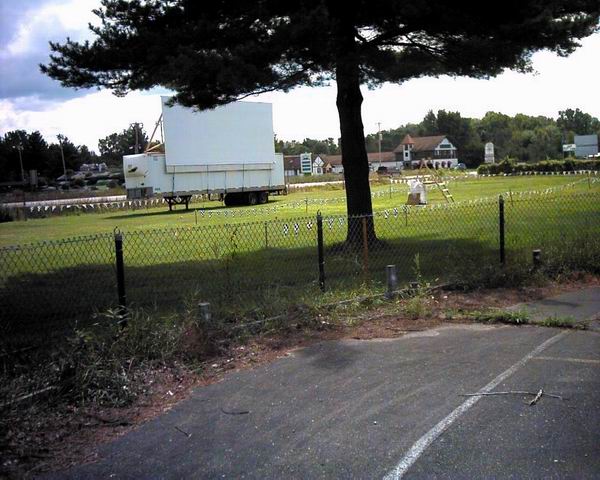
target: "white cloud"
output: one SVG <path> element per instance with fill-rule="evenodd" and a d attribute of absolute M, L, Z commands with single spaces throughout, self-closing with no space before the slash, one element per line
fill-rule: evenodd
<path fill-rule="evenodd" d="M 559 109 L 578 108 L 600 118 L 600 97 L 597 93 L 600 74 L 600 64 L 597 60 L 600 49 L 600 34 L 596 34 L 582 41 L 582 47 L 565 59 L 550 52 L 538 52 L 533 58 L 536 75 L 507 72 L 491 80 L 480 80 L 468 78 L 430 78 L 414 79 L 402 85 L 387 85 L 371 91 L 363 87 L 363 122 L 366 134 L 377 132 L 377 122 L 382 122 L 382 129 L 395 128 L 402 124 L 421 121 L 429 109 L 435 112 L 440 109 L 456 111 L 467 117 L 481 117 L 488 111 L 497 111 L 512 115 L 519 113 L 557 117 Z M 259 96 L 262 101 L 270 101 L 274 103 L 275 129 L 279 138 L 291 139 L 339 137 L 339 124 L 335 102 L 336 92 L 334 86 L 319 89 L 301 88 L 288 93 L 272 93 Z"/>
<path fill-rule="evenodd" d="M 35 2 L 29 0 L 20 11 L 8 10 L 2 18 L 0 28 L 1 33 L 0 52 L 0 98 L 32 97 L 32 99 L 61 99 L 84 95 L 86 91 L 77 91 L 61 88 L 59 83 L 43 75 L 39 70 L 38 64 L 48 62 L 50 52 L 48 41 L 64 41 L 67 36 L 78 41 L 91 37 L 86 25 L 96 17 L 90 11 L 98 5 L 98 0 L 74 0 L 47 2 Z"/>
<path fill-rule="evenodd" d="M 49 34 L 57 35 L 62 40 L 68 31 L 76 40 L 87 36 L 87 24 L 95 19 L 92 10 L 98 6 L 98 0 L 72 0 L 59 3 L 51 3 L 29 8 L 26 13 L 26 20 L 17 24 L 17 28 L 9 42 L 0 53 L 0 58 L 7 58 L 14 57 L 39 50 L 41 46 L 47 44 Z M 44 37 L 44 41 L 40 42 L 40 37 Z"/>
<path fill-rule="evenodd" d="M 596 94 L 600 68 L 596 53 L 600 50 L 600 33 L 582 41 L 583 46 L 567 59 L 544 51 L 534 55 L 534 66 L 538 71 L 538 75 L 525 75 L 509 72 L 491 80 L 432 78 L 415 79 L 402 85 L 387 85 L 372 91 L 364 89 L 363 120 L 366 134 L 375 132 L 379 121 L 385 130 L 409 122 L 419 122 L 428 111 L 442 109 L 461 112 L 463 116 L 482 117 L 489 109 L 509 114 L 522 113 L 555 117 L 560 109 L 577 107 L 595 116 L 600 116 L 600 96 Z M 113 132 L 126 128 L 132 121 L 142 121 L 150 131 L 160 112 L 160 102 L 156 96 L 134 92 L 122 99 L 105 92 L 77 92 L 59 87 L 57 83 L 41 75 L 36 64 L 11 62 L 0 66 L 14 73 L 13 94 L 0 101 L 0 134 L 13 129 L 39 130 L 49 138 L 61 132 L 76 142 L 97 150 L 97 140 Z M 336 91 L 334 86 L 319 88 L 299 88 L 288 93 L 272 93 L 259 96 L 254 100 L 273 102 L 274 111 L 274 129 L 279 138 L 288 139 L 339 137 L 339 122 L 335 103 Z M 67 35 L 65 29 L 85 35 L 83 28 L 91 17 L 90 11 L 98 4 L 97 0 L 70 0 L 46 4 L 27 20 L 28 25 L 9 41 L 10 52 L 22 52 L 15 58 L 28 57 L 38 43 L 56 34 L 62 39 Z"/>
<path fill-rule="evenodd" d="M 0 133 L 16 129 L 23 129 L 29 131 L 39 130 L 49 142 L 54 142 L 58 133 L 65 135 L 76 144 L 86 144 L 89 148 L 97 151 L 98 140 L 116 131 L 120 131 L 128 127 L 131 122 L 143 122 L 145 128 L 151 132 L 160 114 L 160 101 L 158 95 L 152 95 L 138 92 L 134 92 L 122 98 L 116 97 L 107 91 L 100 91 L 81 97 L 62 102 L 49 109 L 35 111 L 31 110 L 19 110 L 14 107 L 14 102 L 6 100 L 0 101 Z"/>

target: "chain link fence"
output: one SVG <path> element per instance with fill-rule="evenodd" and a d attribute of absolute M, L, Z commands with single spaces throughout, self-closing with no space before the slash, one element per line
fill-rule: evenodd
<path fill-rule="evenodd" d="M 294 305 L 318 304 L 324 291 L 346 298 L 365 285 L 376 292 L 385 290 L 385 266 L 395 264 L 400 287 L 416 279 L 436 283 L 460 280 L 501 264 L 531 266 L 532 249 L 541 249 L 543 259 L 565 267 L 598 271 L 600 267 L 600 191 L 586 193 L 561 193 L 509 196 L 459 203 L 400 207 L 376 212 L 373 216 L 353 217 L 323 215 L 237 224 L 119 232 L 11 247 L 0 248 L 0 326 L 5 350 L 61 339 L 74 328 L 101 320 L 95 314 L 125 304 L 130 308 L 144 307 L 169 315 L 200 301 L 211 302 L 214 314 L 233 322 L 279 314 Z M 122 238 L 122 255 L 116 251 Z"/>

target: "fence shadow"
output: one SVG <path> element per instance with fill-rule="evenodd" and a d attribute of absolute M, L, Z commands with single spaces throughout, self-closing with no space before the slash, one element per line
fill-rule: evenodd
<path fill-rule="evenodd" d="M 316 246 L 291 249 L 271 248 L 237 254 L 233 257 L 216 260 L 184 261 L 151 265 L 129 265 L 125 264 L 125 282 L 128 305 L 156 309 L 160 312 L 181 312 L 190 302 L 207 301 L 212 303 L 215 314 L 234 320 L 243 317 L 260 317 L 279 314 L 293 304 L 309 302 L 314 303 L 319 290 Z M 38 343 L 101 320 L 94 314 L 118 306 L 115 267 L 111 264 L 93 264 L 40 273 L 27 273 L 11 276 L 0 291 L 1 331 L 10 343 Z M 432 281 L 442 278 L 464 265 L 467 257 L 480 261 L 495 257 L 494 248 L 471 240 L 437 240 L 414 237 L 407 239 L 388 241 L 371 254 L 367 269 L 361 257 L 349 252 L 328 253 L 325 257 L 326 289 L 343 293 L 369 282 L 374 286 L 383 288 L 385 265 L 397 264 L 399 283 L 405 283 L 415 279 L 414 255 L 419 254 L 421 276 Z"/>

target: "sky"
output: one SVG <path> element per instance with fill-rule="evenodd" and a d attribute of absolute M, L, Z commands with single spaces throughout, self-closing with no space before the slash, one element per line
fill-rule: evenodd
<path fill-rule="evenodd" d="M 63 134 L 76 144 L 84 144 L 97 151 L 98 139 L 126 128 L 133 122 L 142 122 L 146 130 L 151 132 L 160 114 L 160 94 L 169 93 L 160 89 L 144 92 L 133 92 L 120 99 L 107 90 L 78 90 L 66 88 L 40 73 L 38 65 L 47 62 L 49 53 L 48 41 L 81 40 L 93 38 L 87 27 L 89 22 L 96 22 L 92 10 L 98 6 L 98 0 L 0 0 L 0 135 L 15 129 L 39 130 L 49 142 L 54 142 L 57 134 Z M 598 93 L 600 32 L 582 41 L 582 46 L 571 56 L 563 59 L 550 52 L 538 52 L 533 56 L 534 75 L 507 72 L 491 80 L 443 77 L 414 79 L 401 85 L 387 84 L 374 90 L 363 89 L 363 121 L 366 134 L 377 132 L 379 122 L 382 129 L 390 129 L 409 122 L 419 122 L 429 110 L 459 111 L 464 117 L 480 117 L 490 110 L 512 115 L 519 113 L 557 117 L 559 111 L 568 108 L 578 108 L 600 118 L 600 97 Z M 339 137 L 339 124 L 335 102 L 335 85 L 321 88 L 298 88 L 287 93 L 278 92 L 265 94 L 248 99 L 273 103 L 274 130 L 278 138 L 288 140 L 294 139 Z"/>

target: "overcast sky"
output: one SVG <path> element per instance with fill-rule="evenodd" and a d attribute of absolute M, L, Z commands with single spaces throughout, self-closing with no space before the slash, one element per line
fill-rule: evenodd
<path fill-rule="evenodd" d="M 90 11 L 98 5 L 98 0 L 0 0 L 0 134 L 16 129 L 38 130 L 51 142 L 58 133 L 66 134 L 75 144 L 84 144 L 96 151 L 98 138 L 123 129 L 135 121 L 143 122 L 147 130 L 151 130 L 160 113 L 160 90 L 133 93 L 119 99 L 107 91 L 66 89 L 39 72 L 38 64 L 48 60 L 48 40 L 63 41 L 67 36 L 79 40 L 90 37 L 86 25 L 95 18 Z M 376 132 L 379 121 L 382 129 L 394 128 L 408 122 L 419 122 L 428 111 L 442 109 L 461 112 L 463 116 L 480 117 L 490 110 L 512 115 L 518 113 L 556 117 L 559 110 L 577 107 L 600 118 L 600 97 L 598 93 L 600 33 L 583 40 L 581 48 L 568 58 L 560 58 L 548 52 L 540 52 L 533 57 L 537 75 L 526 75 L 508 72 L 492 80 L 433 78 L 416 79 L 401 85 L 387 85 L 372 91 L 364 89 L 363 119 L 366 133 Z M 299 88 L 288 93 L 274 93 L 261 95 L 255 99 L 274 103 L 274 131 L 280 139 L 291 139 L 339 137 L 339 125 L 335 103 L 335 87 Z"/>

